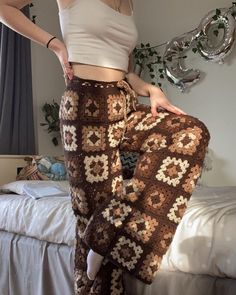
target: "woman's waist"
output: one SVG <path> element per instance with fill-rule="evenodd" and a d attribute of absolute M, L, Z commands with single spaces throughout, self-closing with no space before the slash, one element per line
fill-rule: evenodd
<path fill-rule="evenodd" d="M 124 79 L 126 73 L 122 70 L 104 67 L 80 63 L 76 63 L 72 62 L 72 66 L 74 75 L 80 77 L 84 79 L 91 79 L 99 81 L 118 81 Z"/>

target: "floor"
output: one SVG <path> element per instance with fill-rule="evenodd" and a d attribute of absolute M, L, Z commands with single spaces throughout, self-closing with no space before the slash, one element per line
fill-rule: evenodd
<path fill-rule="evenodd" d="M 206 275 L 195 275 L 179 272 L 168 272 L 161 271 L 157 275 L 152 285 L 146 285 L 139 281 L 128 276 L 126 278 L 128 281 L 127 288 L 127 295 L 236 295 L 236 280 L 227 278 L 219 278 L 213 277 Z"/>

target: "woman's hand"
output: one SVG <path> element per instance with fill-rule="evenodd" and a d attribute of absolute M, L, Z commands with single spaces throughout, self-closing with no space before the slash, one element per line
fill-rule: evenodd
<path fill-rule="evenodd" d="M 178 115 L 186 115 L 186 113 L 184 111 L 170 103 L 170 101 L 166 98 L 165 94 L 161 91 L 161 89 L 155 86 L 151 85 L 150 89 L 149 90 L 149 94 L 151 106 L 151 112 L 153 116 L 154 117 L 158 116 L 158 108 L 162 108 L 167 110 Z"/>
<path fill-rule="evenodd" d="M 68 79 L 72 79 L 74 74 L 73 71 L 71 64 L 68 61 L 68 53 L 66 48 L 63 42 L 62 43 L 59 39 L 55 39 L 51 41 L 48 48 L 54 52 L 59 60 L 62 68 L 63 70 L 65 82 L 67 84 Z"/>

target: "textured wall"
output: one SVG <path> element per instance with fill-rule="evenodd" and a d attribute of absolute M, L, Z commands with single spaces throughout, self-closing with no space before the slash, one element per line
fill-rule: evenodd
<path fill-rule="evenodd" d="M 236 139 L 235 134 L 236 118 L 235 114 L 236 108 L 236 98 L 235 94 L 236 88 L 236 47 L 224 65 L 206 62 L 198 55 L 191 54 L 186 65 L 203 70 L 202 81 L 197 84 L 187 93 L 182 94 L 178 89 L 165 82 L 163 88 L 166 94 L 172 102 L 182 108 L 188 113 L 197 117 L 206 123 L 211 133 L 211 137 L 210 147 L 212 151 L 213 163 L 213 170 L 204 175 L 204 182 L 209 185 L 236 185 L 236 160 L 235 153 Z M 207 0 L 203 1 L 187 0 L 180 0 L 176 1 L 170 0 L 151 0 L 147 1 L 139 0 L 134 0 L 136 11 L 135 15 L 138 28 L 140 41 L 147 43 L 160 44 L 184 33 L 196 28 L 205 14 L 212 9 L 231 6 L 231 1 L 221 0 Z M 147 99 L 143 100 L 148 103 Z"/>

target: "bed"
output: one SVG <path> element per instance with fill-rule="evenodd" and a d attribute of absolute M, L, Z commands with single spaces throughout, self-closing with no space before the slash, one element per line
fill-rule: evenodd
<path fill-rule="evenodd" d="M 2 191 L 0 197 L 0 295 L 73 295 L 73 253 L 75 222 L 71 207 L 69 193 L 69 186 L 67 181 L 18 180 L 9 184 Z M 126 274 L 125 279 L 128 295 L 154 295 L 158 289 L 162 288 L 165 295 L 172 294 L 175 287 L 175 294 L 183 294 L 183 282 L 188 283 L 188 294 L 201 294 L 200 290 L 212 289 L 215 295 L 216 279 L 219 285 L 229 281 L 231 288 L 227 287 L 227 293 L 220 294 L 235 294 L 236 287 L 234 279 L 236 278 L 236 237 L 234 233 L 234 224 L 236 227 L 236 187 L 207 187 L 197 186 L 189 203 L 183 218 L 178 227 L 170 248 L 163 258 L 161 266 L 153 285 L 146 285 Z M 24 187 L 28 185 L 40 183 L 41 186 L 45 182 L 61 188 L 66 194 L 59 196 L 48 196 L 37 199 L 25 194 Z M 199 293 L 194 293 L 197 285 Z M 232 288 L 235 293 L 230 293 Z"/>

